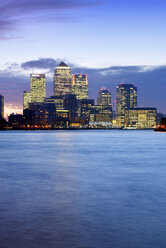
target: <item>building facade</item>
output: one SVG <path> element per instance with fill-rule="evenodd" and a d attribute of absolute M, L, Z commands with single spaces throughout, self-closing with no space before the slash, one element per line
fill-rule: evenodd
<path fill-rule="evenodd" d="M 64 110 L 65 108 L 65 96 L 61 95 L 62 96 L 51 96 L 50 98 L 46 98 L 45 101 L 45 103 L 49 103 L 47 104 L 51 103 L 55 104 L 56 108 L 56 110 Z"/>
<path fill-rule="evenodd" d="M 116 103 L 117 105 L 116 120 L 118 126 L 125 126 L 125 120 L 124 122 L 125 115 L 125 111 L 126 109 L 135 108 L 137 107 L 137 87 L 131 84 L 121 84 L 117 86 L 117 98 Z"/>
<path fill-rule="evenodd" d="M 77 74 L 72 76 L 72 94 L 74 94 L 78 100 L 84 99 L 88 99 L 88 79 L 87 75 Z"/>
<path fill-rule="evenodd" d="M 1 94 L 0 97 L 0 117 L 4 118 L 4 98 Z"/>
<path fill-rule="evenodd" d="M 23 105 L 24 109 L 28 108 L 30 103 L 40 103 L 44 102 L 46 95 L 46 83 L 45 74 L 31 74 L 30 77 L 30 91 L 24 91 L 24 103 Z"/>
<path fill-rule="evenodd" d="M 125 112 L 125 127 L 131 128 L 130 127 L 138 129 L 155 128 L 156 126 L 156 112 L 157 112 L 156 108 L 133 108 L 129 109 L 126 109 Z"/>
<path fill-rule="evenodd" d="M 98 93 L 97 104 L 103 106 L 111 106 L 111 92 L 108 92 L 110 91 L 106 89 L 102 89 L 98 91 Z"/>
<path fill-rule="evenodd" d="M 71 68 L 68 66 L 63 62 L 62 63 L 61 62 L 57 68 L 56 66 L 54 77 L 54 95 L 57 96 L 71 94 L 72 88 L 71 72 Z"/>

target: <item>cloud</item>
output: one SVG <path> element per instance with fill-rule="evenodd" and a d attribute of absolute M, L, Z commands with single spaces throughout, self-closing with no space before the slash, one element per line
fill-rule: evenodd
<path fill-rule="evenodd" d="M 0 3 L 0 39 L 4 39 L 11 38 L 11 33 L 18 25 L 24 21 L 31 21 L 39 19 L 39 20 L 64 21 L 68 21 L 69 19 L 73 20 L 73 17 L 66 11 L 70 10 L 90 7 L 102 2 L 101 0 L 1 0 Z"/>
<path fill-rule="evenodd" d="M 65 61 L 71 68 L 72 73 L 88 74 L 89 84 L 89 98 L 97 98 L 97 90 L 103 86 L 111 90 L 112 96 L 112 103 L 116 98 L 116 86 L 122 82 L 125 83 L 134 83 L 138 88 L 138 102 L 139 106 L 152 107 L 157 107 L 160 112 L 166 113 L 166 100 L 165 96 L 166 88 L 166 66 L 121 66 L 112 66 L 104 68 L 88 68 L 75 65 L 71 62 L 66 60 Z M 23 100 L 23 90 L 30 90 L 30 85 L 29 74 L 35 72 L 42 72 L 46 73 L 47 91 L 47 96 L 53 95 L 53 75 L 55 67 L 62 61 L 60 59 L 46 58 L 41 58 L 37 60 L 28 61 L 20 65 L 16 63 L 12 64 L 7 64 L 0 67 L 0 94 L 5 95 L 5 103 L 17 105 L 15 104 L 21 105 Z"/>
<path fill-rule="evenodd" d="M 32 68 L 37 69 L 48 69 L 50 70 L 55 68 L 61 61 L 62 60 L 55 60 L 51 58 L 41 58 L 41 59 L 29 61 L 24 63 L 22 63 L 21 68 L 25 70 L 34 69 Z"/>

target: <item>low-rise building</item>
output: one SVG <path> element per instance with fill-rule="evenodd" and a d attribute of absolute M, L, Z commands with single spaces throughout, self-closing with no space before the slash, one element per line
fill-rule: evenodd
<path fill-rule="evenodd" d="M 125 110 L 125 127 L 128 128 L 144 129 L 149 128 L 155 128 L 156 124 L 156 112 L 157 112 L 156 108 L 130 108 Z"/>

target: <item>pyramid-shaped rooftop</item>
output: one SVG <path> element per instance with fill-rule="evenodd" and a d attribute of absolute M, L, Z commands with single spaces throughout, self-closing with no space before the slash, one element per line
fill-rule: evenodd
<path fill-rule="evenodd" d="M 67 65 L 63 62 L 62 61 L 59 65 L 59 67 L 68 67 L 68 65 Z"/>

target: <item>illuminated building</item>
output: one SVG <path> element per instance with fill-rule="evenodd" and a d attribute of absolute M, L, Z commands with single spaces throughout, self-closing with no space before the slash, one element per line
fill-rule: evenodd
<path fill-rule="evenodd" d="M 57 96 L 69 94 L 71 94 L 72 87 L 71 72 L 71 68 L 67 66 L 63 61 L 62 64 L 61 62 L 57 68 L 56 66 L 54 77 L 54 95 Z"/>
<path fill-rule="evenodd" d="M 24 95 L 23 98 L 24 96 L 23 105 L 23 109 L 27 109 L 29 107 L 29 103 L 31 103 L 31 92 L 29 91 L 24 91 Z"/>
<path fill-rule="evenodd" d="M 55 104 L 56 108 L 56 110 L 64 110 L 65 108 L 65 96 L 51 96 L 50 98 L 46 98 L 45 101 L 45 103 L 49 103 L 47 104 L 51 103 Z"/>
<path fill-rule="evenodd" d="M 78 101 L 75 95 L 69 94 L 71 95 L 66 95 L 65 98 L 65 110 L 69 110 L 70 112 L 70 120 L 74 121 L 74 120 L 78 115 Z"/>
<path fill-rule="evenodd" d="M 4 118 L 4 98 L 1 94 L 0 97 L 0 117 Z"/>
<path fill-rule="evenodd" d="M 88 99 L 88 80 L 87 75 L 77 74 L 78 75 L 73 75 L 72 78 L 72 94 L 76 95 L 76 98 L 79 100 L 84 99 Z"/>
<path fill-rule="evenodd" d="M 45 101 L 45 103 L 52 103 L 56 106 L 56 110 L 69 110 L 70 114 L 70 119 L 73 120 L 77 117 L 78 113 L 78 100 L 77 100 L 75 95 L 69 94 L 68 95 L 52 96 L 50 98 L 46 98 Z"/>
<path fill-rule="evenodd" d="M 97 102 L 98 105 L 107 106 L 111 106 L 111 92 L 110 94 L 109 90 L 105 89 L 102 89 L 98 91 L 98 95 Z"/>
<path fill-rule="evenodd" d="M 79 117 L 86 120 L 87 121 L 89 121 L 91 112 L 91 110 L 92 112 L 91 107 L 94 106 L 94 100 L 92 99 L 83 99 L 79 101 L 78 114 Z"/>
<path fill-rule="evenodd" d="M 112 123 L 112 107 L 105 105 L 101 106 L 103 105 L 95 105 L 90 108 L 91 109 L 90 116 L 90 122 L 98 122 L 102 123 L 100 122 L 107 123 Z"/>
<path fill-rule="evenodd" d="M 125 112 L 125 127 L 133 127 L 137 129 L 139 129 L 154 128 L 156 125 L 156 108 L 133 108 L 129 109 L 126 109 Z"/>
<path fill-rule="evenodd" d="M 30 78 L 31 82 L 31 101 L 32 103 L 39 102 L 44 102 L 45 96 L 46 98 L 46 85 L 45 74 L 31 74 Z"/>
<path fill-rule="evenodd" d="M 14 128 L 18 128 L 18 129 L 23 127 L 25 124 L 25 119 L 24 115 L 18 114 L 10 114 L 10 115 L 8 119 L 8 123 L 10 127 Z"/>
<path fill-rule="evenodd" d="M 70 111 L 68 110 L 57 110 L 56 113 L 56 123 L 55 127 L 60 128 L 68 128 L 70 124 Z"/>
<path fill-rule="evenodd" d="M 39 103 L 44 102 L 44 100 L 46 96 L 46 85 L 45 74 L 31 74 L 30 77 L 30 91 L 24 91 L 24 109 L 28 108 L 29 104 L 32 103 Z"/>
<path fill-rule="evenodd" d="M 44 127 L 48 126 L 50 127 L 54 127 L 56 120 L 56 109 L 55 104 L 51 103 L 30 103 L 28 109 L 26 109 L 24 110 L 24 114 L 26 122 L 26 124 L 35 127 L 35 126 L 40 127 Z"/>
<path fill-rule="evenodd" d="M 136 87 L 131 84 L 121 84 L 117 86 L 117 102 L 116 100 L 117 106 L 117 114 L 116 112 L 117 124 L 119 126 L 124 126 L 125 124 L 124 122 L 125 110 L 131 108 L 136 108 L 137 106 L 137 87 Z"/>
<path fill-rule="evenodd" d="M 108 123 L 112 122 L 112 114 L 111 97 L 111 93 L 106 89 L 102 89 L 98 91 L 98 95 L 97 102 L 99 104 L 91 107 L 90 121 L 93 122 L 103 122 Z"/>

